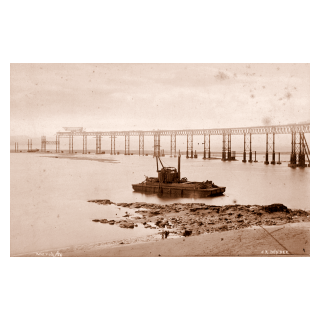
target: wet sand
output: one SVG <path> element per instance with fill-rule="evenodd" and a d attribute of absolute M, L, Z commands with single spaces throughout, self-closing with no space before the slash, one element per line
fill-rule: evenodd
<path fill-rule="evenodd" d="M 210 257 L 219 256 L 302 256 L 310 257 L 310 222 L 301 222 L 299 223 L 290 223 L 280 226 L 263 226 L 251 227 L 240 230 L 234 230 L 209 234 L 204 234 L 192 237 L 188 237 L 160 239 L 156 241 L 132 244 L 125 244 L 111 247 L 91 248 L 93 249 L 84 248 L 80 250 L 62 252 L 62 256 L 73 257 L 77 256 L 86 257 L 195 257 L 206 256 Z"/>
<path fill-rule="evenodd" d="M 214 206 L 201 203 L 188 203 L 184 204 L 178 203 L 164 205 L 145 203 L 114 203 L 107 199 L 102 200 L 88 200 L 101 205 L 114 205 L 131 209 L 125 215 L 114 220 L 100 219 L 93 219 L 93 223 L 111 224 L 113 228 L 134 228 L 140 226 L 147 228 L 158 229 L 158 234 L 137 238 L 63 248 L 54 252 L 31 253 L 24 256 L 68 256 L 95 257 L 99 256 L 122 257 L 160 257 L 215 256 L 310 256 L 310 212 L 302 210 L 292 210 L 281 204 L 274 204 L 266 206 L 235 205 L 221 206 Z"/>

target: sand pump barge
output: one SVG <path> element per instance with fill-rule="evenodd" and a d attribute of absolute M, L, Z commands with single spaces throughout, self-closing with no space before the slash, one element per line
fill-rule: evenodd
<path fill-rule="evenodd" d="M 178 156 L 178 170 L 173 167 L 164 167 L 162 162 L 160 158 L 156 156 L 157 169 L 158 177 L 146 177 L 145 181 L 137 184 L 132 184 L 133 189 L 137 192 L 149 193 L 153 193 L 170 194 L 177 196 L 190 196 L 205 197 L 221 195 L 226 191 L 226 187 L 216 186 L 212 181 L 198 182 L 192 182 L 187 180 L 187 178 L 180 178 L 180 156 Z M 159 171 L 159 161 L 162 167 Z"/>

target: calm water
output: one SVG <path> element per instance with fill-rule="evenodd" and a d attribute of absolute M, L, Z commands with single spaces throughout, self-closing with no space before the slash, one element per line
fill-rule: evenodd
<path fill-rule="evenodd" d="M 155 230 L 146 229 L 140 226 L 132 230 L 91 222 L 95 218 L 118 218 L 123 216 L 128 209 L 124 208 L 120 209 L 114 206 L 100 206 L 86 201 L 92 199 L 109 199 L 114 202 L 133 202 L 140 201 L 153 203 L 198 202 L 220 205 L 233 204 L 235 200 L 238 204 L 261 204 L 282 203 L 291 208 L 310 209 L 310 168 L 287 168 L 287 161 L 279 165 L 265 165 L 261 162 L 250 164 L 239 161 L 225 162 L 218 160 L 188 159 L 183 157 L 181 161 L 181 176 L 196 181 L 212 180 L 216 184 L 227 188 L 224 196 L 198 199 L 186 198 L 167 198 L 133 192 L 131 184 L 143 181 L 145 176 L 156 176 L 156 164 L 153 156 L 143 157 L 136 156 L 84 155 L 93 159 L 111 159 L 117 162 L 102 162 L 86 160 L 57 159 L 54 154 L 47 157 L 40 154 L 12 153 L 11 161 L 11 255 L 88 244 L 102 243 L 110 241 L 153 234 Z M 163 157 L 164 165 L 177 167 L 177 158 Z M 263 161 L 262 156 L 257 157 L 259 161 Z"/>

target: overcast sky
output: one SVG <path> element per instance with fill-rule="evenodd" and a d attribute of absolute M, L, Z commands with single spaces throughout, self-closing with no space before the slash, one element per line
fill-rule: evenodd
<path fill-rule="evenodd" d="M 11 135 L 26 135 L 32 137 L 44 135 L 51 136 L 65 126 L 79 126 L 91 130 L 132 130 L 217 128 L 287 124 L 310 120 L 310 64 L 247 64 L 11 64 Z"/>

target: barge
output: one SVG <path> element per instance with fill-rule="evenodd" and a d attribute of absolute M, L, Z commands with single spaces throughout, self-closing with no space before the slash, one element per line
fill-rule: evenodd
<path fill-rule="evenodd" d="M 178 156 L 178 170 L 173 167 L 164 167 L 162 162 L 160 158 L 156 157 L 158 177 L 147 177 L 143 182 L 136 184 L 132 184 L 133 189 L 137 192 L 148 193 L 156 193 L 172 195 L 177 196 L 185 196 L 208 197 L 222 195 L 225 191 L 227 187 L 217 186 L 213 182 L 208 180 L 203 182 L 188 181 L 187 178 L 180 178 L 180 160 L 181 156 Z M 158 161 L 163 168 L 159 169 Z"/>

